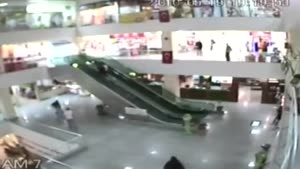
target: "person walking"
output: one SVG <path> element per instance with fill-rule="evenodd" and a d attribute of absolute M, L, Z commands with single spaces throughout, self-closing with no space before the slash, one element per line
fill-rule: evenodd
<path fill-rule="evenodd" d="M 227 43 L 226 45 L 226 50 L 225 55 L 227 63 L 228 61 L 229 63 L 231 59 L 230 58 L 230 54 L 232 50 L 232 49 Z"/>
<path fill-rule="evenodd" d="M 215 43 L 215 42 L 212 38 L 211 41 L 210 51 L 212 51 L 214 47 Z"/>
<path fill-rule="evenodd" d="M 182 163 L 174 156 L 172 156 L 169 161 L 165 164 L 163 169 L 185 169 Z"/>
<path fill-rule="evenodd" d="M 197 56 L 202 56 L 202 51 L 203 45 L 201 41 L 197 41 L 195 44 L 195 48 L 197 53 Z"/>
<path fill-rule="evenodd" d="M 277 129 L 278 127 L 278 125 L 282 117 L 282 110 L 283 112 L 282 107 L 281 105 L 277 108 L 276 113 L 276 115 L 272 123 Z"/>
<path fill-rule="evenodd" d="M 64 112 L 65 117 L 68 127 L 71 131 L 77 131 L 77 127 L 74 120 L 73 116 L 73 112 L 68 106 Z"/>
<path fill-rule="evenodd" d="M 54 108 L 56 116 L 57 122 L 59 123 L 63 123 L 64 119 L 65 119 L 64 114 L 64 113 L 60 104 L 58 100 L 57 100 L 51 104 L 52 108 Z"/>

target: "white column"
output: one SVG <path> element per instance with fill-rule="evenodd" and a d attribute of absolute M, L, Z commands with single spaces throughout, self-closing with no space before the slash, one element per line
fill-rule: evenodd
<path fill-rule="evenodd" d="M 1 112 L 4 119 L 9 120 L 17 118 L 17 115 L 13 105 L 12 98 L 10 94 L 9 88 L 0 88 L 0 114 Z"/>
<path fill-rule="evenodd" d="M 162 51 L 172 51 L 172 32 L 162 32 Z"/>
<path fill-rule="evenodd" d="M 164 75 L 164 82 L 162 88 L 162 92 L 163 96 L 174 101 L 177 101 L 177 99 L 175 99 L 180 97 L 180 85 L 179 76 L 177 75 Z"/>
<path fill-rule="evenodd" d="M 289 41 L 292 47 L 292 48 L 294 55 L 294 56 L 300 54 L 300 30 L 294 29 L 292 30 L 290 30 L 289 35 Z"/>

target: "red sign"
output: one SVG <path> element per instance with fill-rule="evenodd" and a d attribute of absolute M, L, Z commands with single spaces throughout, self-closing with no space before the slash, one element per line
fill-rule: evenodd
<path fill-rule="evenodd" d="M 159 21 L 162 22 L 170 22 L 170 15 L 168 10 L 162 10 L 164 11 L 159 11 Z"/>
<path fill-rule="evenodd" d="M 162 63 L 167 64 L 172 64 L 173 62 L 173 52 L 171 51 L 162 51 Z"/>

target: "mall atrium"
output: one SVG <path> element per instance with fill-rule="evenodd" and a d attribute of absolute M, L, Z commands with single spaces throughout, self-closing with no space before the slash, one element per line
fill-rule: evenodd
<path fill-rule="evenodd" d="M 11 169 L 189 169 L 300 169 L 299 130 L 300 62 L 300 18 L 299 13 L 300 1 L 295 0 L 46 0 L 0 0 L 0 120 L 0 168 Z"/>

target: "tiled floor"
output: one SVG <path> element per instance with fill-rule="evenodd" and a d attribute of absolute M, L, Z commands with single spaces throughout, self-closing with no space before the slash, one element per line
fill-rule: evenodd
<path fill-rule="evenodd" d="M 247 88 L 243 88 L 244 94 L 240 98 L 240 103 L 223 103 L 228 114 L 221 116 L 209 116 L 205 119 L 209 124 L 209 129 L 207 133 L 202 133 L 194 135 L 185 134 L 184 131 L 172 130 L 165 127 L 142 122 L 121 120 L 96 116 L 95 108 L 96 100 L 89 97 L 82 97 L 71 95 L 58 97 L 61 102 L 69 103 L 69 105 L 74 111 L 76 122 L 79 128 L 79 132 L 84 135 L 85 141 L 89 149 L 65 161 L 67 163 L 80 169 L 162 169 L 165 162 L 173 155 L 177 156 L 188 169 L 248 169 L 248 163 L 254 160 L 254 153 L 259 150 L 259 146 L 264 143 L 269 142 L 275 137 L 276 133 L 269 124 L 275 112 L 274 105 L 263 105 L 251 99 L 253 94 Z M 55 120 L 55 115 L 49 107 L 52 100 L 39 103 L 29 104 L 18 108 L 19 115 L 24 116 L 30 120 L 36 120 L 51 125 L 62 128 L 67 128 L 64 126 L 58 125 Z M 251 128 L 250 124 L 252 120 L 260 120 L 262 123 L 259 129 L 259 134 L 255 135 L 250 134 Z"/>

